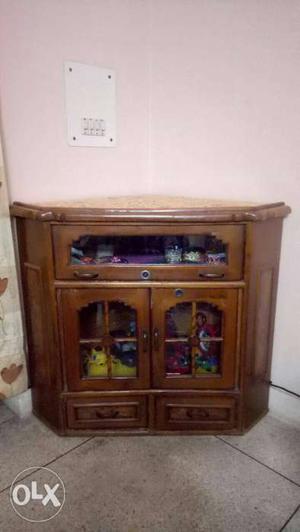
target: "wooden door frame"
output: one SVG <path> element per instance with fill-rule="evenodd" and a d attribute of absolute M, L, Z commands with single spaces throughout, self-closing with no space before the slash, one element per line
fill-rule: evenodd
<path fill-rule="evenodd" d="M 145 288 L 134 289 L 126 288 L 122 289 L 114 288 L 68 288 L 58 290 L 58 300 L 59 314 L 65 317 L 59 324 L 61 334 L 61 349 L 65 371 L 65 383 L 68 391 L 88 391 L 127 390 L 148 388 L 150 384 L 150 335 L 149 331 L 150 317 L 150 306 L 149 289 Z M 132 307 L 137 310 L 138 342 L 138 376 L 134 378 L 123 377 L 105 378 L 90 378 L 81 376 L 79 341 L 79 324 L 77 316 L 79 309 L 94 302 L 105 301 L 119 301 Z M 144 331 L 149 336 L 145 343 L 143 336 Z"/>
<path fill-rule="evenodd" d="M 173 389 L 235 389 L 238 385 L 238 372 L 240 328 L 240 321 L 242 298 L 242 290 L 237 288 L 212 288 L 183 288 L 183 295 L 180 299 L 176 297 L 174 288 L 155 288 L 151 289 L 152 303 L 152 375 L 154 388 Z M 184 375 L 179 377 L 173 376 L 165 377 L 165 355 L 164 351 L 165 339 L 165 312 L 170 308 L 181 302 L 190 302 L 195 299 L 214 304 L 224 312 L 223 319 L 224 324 L 222 358 L 222 375 L 205 375 L 194 378 Z M 159 330 L 159 345 L 157 351 L 154 338 L 155 329 Z"/>

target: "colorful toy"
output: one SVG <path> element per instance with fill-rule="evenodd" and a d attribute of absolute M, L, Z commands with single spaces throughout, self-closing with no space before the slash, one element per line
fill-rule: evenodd
<path fill-rule="evenodd" d="M 216 374 L 218 371 L 218 358 L 216 357 L 204 357 L 199 354 L 195 357 L 196 374 L 203 374 L 212 373 Z"/>
<path fill-rule="evenodd" d="M 112 368 L 112 377 L 136 377 L 136 352 L 123 350 L 125 351 L 117 357 L 113 355 L 111 364 Z M 87 354 L 86 364 L 87 370 L 87 375 L 90 377 L 108 377 L 108 357 L 104 350 L 101 348 L 93 348 L 89 354 Z"/>
<path fill-rule="evenodd" d="M 196 315 L 196 335 L 199 339 L 199 346 L 200 352 L 204 355 L 215 355 L 216 346 L 215 342 L 205 342 L 205 338 L 215 338 L 218 334 L 217 328 L 214 325 L 207 323 L 207 319 L 206 315 L 202 312 L 198 312 Z"/>
<path fill-rule="evenodd" d="M 112 350 L 112 377 L 136 377 L 137 372 L 136 361 L 136 345 L 131 342 L 121 342 L 114 344 Z"/>
<path fill-rule="evenodd" d="M 136 366 L 129 366 L 125 364 L 118 358 L 113 358 L 112 361 L 112 376 L 115 377 L 136 377 Z"/>
<path fill-rule="evenodd" d="M 87 364 L 88 370 L 88 377 L 107 377 L 108 375 L 107 355 L 102 348 L 96 349 L 98 348 L 93 348 L 89 356 Z"/>
<path fill-rule="evenodd" d="M 188 346 L 183 344 L 178 344 L 173 345 L 173 350 L 167 354 L 166 361 L 166 372 L 169 374 L 191 374 L 191 360 Z"/>
<path fill-rule="evenodd" d="M 207 323 L 207 318 L 204 312 L 198 312 L 196 315 L 196 325 L 197 323 L 196 335 L 199 339 L 199 346 L 198 344 L 199 352 L 195 357 L 195 361 L 196 373 L 198 374 L 217 373 L 218 371 L 219 363 L 217 355 L 217 346 L 216 342 L 205 341 L 205 339 L 217 337 L 218 335 L 218 330 L 217 326 Z"/>

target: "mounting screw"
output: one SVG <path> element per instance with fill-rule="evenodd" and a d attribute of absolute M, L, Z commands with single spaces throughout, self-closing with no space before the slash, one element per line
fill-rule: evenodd
<path fill-rule="evenodd" d="M 108 79 L 111 79 L 111 75 L 108 75 Z"/>
<path fill-rule="evenodd" d="M 113 142 L 113 138 L 110 138 L 110 142 Z"/>
<path fill-rule="evenodd" d="M 74 141 L 77 140 L 75 136 L 73 138 Z"/>
<path fill-rule="evenodd" d="M 69 71 L 72 72 L 72 68 L 70 66 Z"/>

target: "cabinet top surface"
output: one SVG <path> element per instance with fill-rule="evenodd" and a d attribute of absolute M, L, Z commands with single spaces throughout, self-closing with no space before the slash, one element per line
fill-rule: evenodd
<path fill-rule="evenodd" d="M 47 221 L 103 221 L 107 219 L 145 219 L 177 221 L 193 220 L 197 221 L 259 221 L 269 218 L 286 216 L 291 209 L 282 202 L 263 204 L 251 202 L 231 200 L 206 199 L 191 197 L 185 197 L 150 195 L 142 196 L 123 196 L 88 198 L 84 200 L 40 202 L 33 204 L 28 204 L 16 202 L 11 206 L 11 212 L 13 216 L 32 218 Z"/>

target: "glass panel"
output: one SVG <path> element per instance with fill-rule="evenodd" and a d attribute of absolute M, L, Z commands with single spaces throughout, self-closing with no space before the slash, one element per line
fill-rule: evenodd
<path fill-rule="evenodd" d="M 211 234 L 203 234 L 201 235 L 191 235 L 161 236 L 157 235 L 137 236 L 104 236 L 82 235 L 77 241 L 73 241 L 71 248 L 71 263 L 81 265 L 114 264 L 145 264 L 149 265 L 154 264 L 201 264 L 205 265 L 209 264 L 216 265 L 227 263 L 227 245 Z"/>
<path fill-rule="evenodd" d="M 85 344 L 87 345 L 81 345 L 80 354 L 81 352 L 82 370 L 82 375 L 85 377 L 96 377 L 94 378 L 107 377 L 108 375 L 108 358 L 105 351 L 100 345 Z"/>
<path fill-rule="evenodd" d="M 195 371 L 196 375 L 215 373 L 213 374 L 220 373 L 221 348 L 222 346 L 221 338 L 222 330 L 222 312 L 212 305 L 204 302 L 201 302 L 196 304 L 196 326 L 195 335 L 198 340 L 198 345 L 195 346 L 193 354 L 195 358 Z M 220 342 L 213 341 L 214 338 L 219 338 Z"/>
<path fill-rule="evenodd" d="M 94 378 L 137 377 L 137 361 L 138 357 L 137 346 L 137 311 L 121 302 L 116 301 L 110 302 L 109 301 L 92 303 L 79 311 L 80 331 L 80 351 L 82 374 L 83 377 Z"/>
<path fill-rule="evenodd" d="M 189 375 L 198 376 L 204 374 L 220 373 L 222 346 L 222 311 L 212 304 L 205 302 L 194 302 L 179 303 L 166 312 L 165 325 L 165 370 L 167 376 L 178 375 Z"/>
<path fill-rule="evenodd" d="M 137 322 L 136 314 L 136 310 L 120 302 L 110 302 L 109 305 L 109 334 L 115 338 L 134 337 L 136 336 Z"/>
<path fill-rule="evenodd" d="M 195 318 L 196 324 L 196 334 L 199 338 L 212 337 L 220 337 L 222 328 L 222 312 L 212 305 L 204 302 L 201 302 L 196 304 L 196 314 Z"/>
<path fill-rule="evenodd" d="M 180 303 L 175 306 L 167 311 L 166 316 L 166 338 L 190 337 L 192 330 L 192 303 Z"/>
<path fill-rule="evenodd" d="M 221 351 L 222 343 L 211 341 L 199 341 L 199 347 L 195 351 L 195 369 L 196 375 L 207 374 L 215 374 L 220 373 L 220 367 Z"/>
<path fill-rule="evenodd" d="M 111 349 L 112 357 L 112 377 L 137 377 L 137 344 L 134 342 L 118 342 L 113 345 Z"/>
<path fill-rule="evenodd" d="M 191 349 L 188 343 L 184 342 L 169 342 L 165 344 L 165 356 L 166 372 L 167 376 L 182 375 L 191 375 L 192 371 L 192 366 Z"/>
<path fill-rule="evenodd" d="M 92 303 L 86 307 L 82 308 L 79 314 L 80 328 L 80 338 L 83 339 L 101 338 L 104 333 L 104 308 L 103 303 Z"/>

